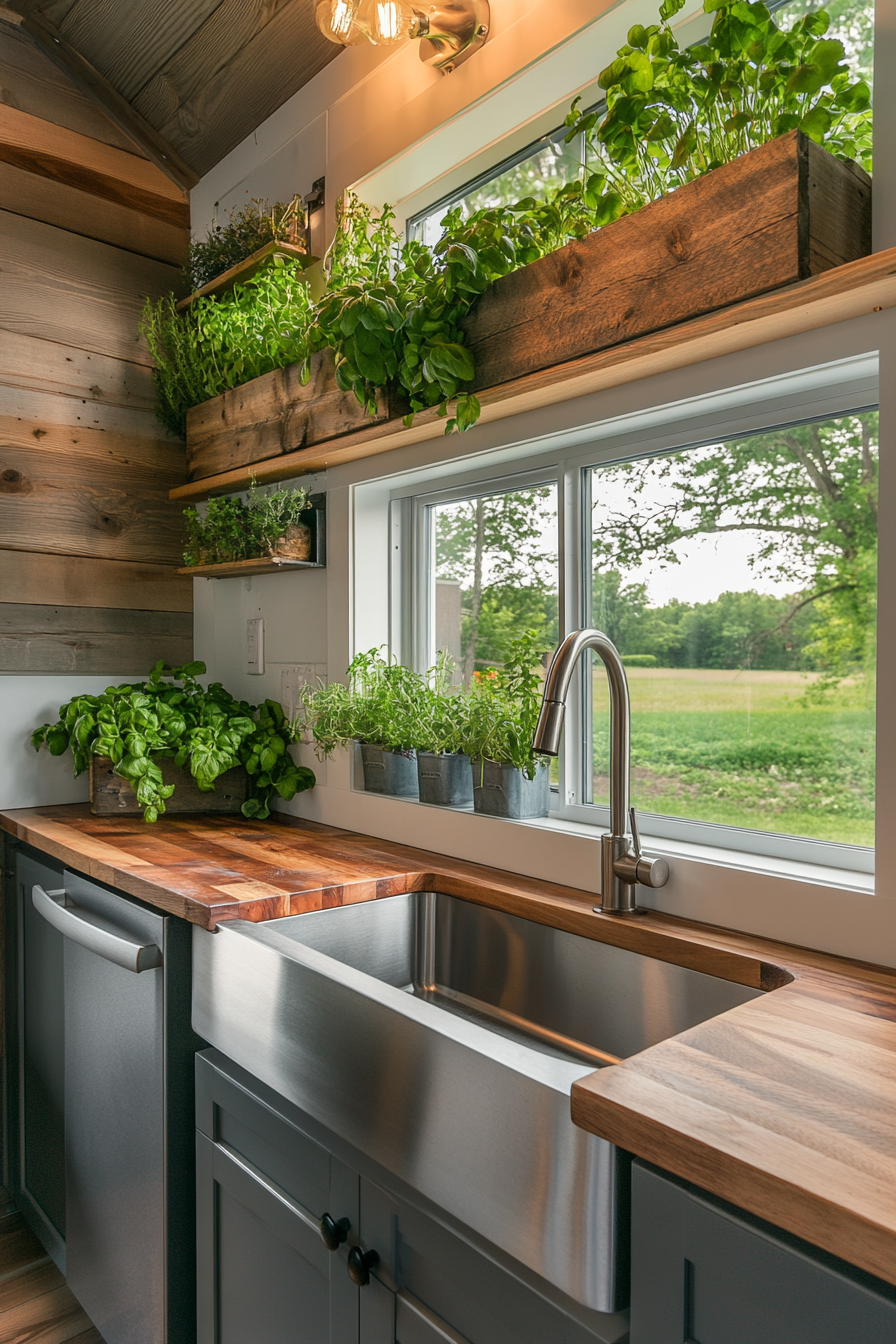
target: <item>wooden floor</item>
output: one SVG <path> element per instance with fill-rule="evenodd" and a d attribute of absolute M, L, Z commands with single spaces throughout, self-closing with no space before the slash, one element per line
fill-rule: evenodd
<path fill-rule="evenodd" d="M 62 1275 L 18 1214 L 0 1218 L 0 1344 L 103 1344 L 102 1339 L 66 1285 Z"/>

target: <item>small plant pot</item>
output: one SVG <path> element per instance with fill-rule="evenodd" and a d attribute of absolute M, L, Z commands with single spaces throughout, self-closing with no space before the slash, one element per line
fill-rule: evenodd
<path fill-rule="evenodd" d="M 527 819 L 547 816 L 549 809 L 550 791 L 548 762 L 538 764 L 534 780 L 527 779 L 521 770 L 508 764 L 485 760 L 473 763 L 474 808 L 477 813 L 513 819 Z"/>
<path fill-rule="evenodd" d="M 418 792 L 416 753 L 402 753 L 362 742 L 361 747 L 365 791 L 391 796 L 417 798 Z"/>
<path fill-rule="evenodd" d="M 288 527 L 285 534 L 279 538 L 271 548 L 271 555 L 276 558 L 287 559 L 295 561 L 311 561 L 312 539 L 311 529 L 303 524 L 296 524 Z"/>
<path fill-rule="evenodd" d="M 459 753 L 417 752 L 417 765 L 420 802 L 446 807 L 465 807 L 473 803 L 473 780 L 470 756 Z"/>

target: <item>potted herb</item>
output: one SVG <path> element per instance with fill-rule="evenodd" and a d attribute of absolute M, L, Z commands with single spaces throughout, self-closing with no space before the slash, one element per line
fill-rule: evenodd
<path fill-rule="evenodd" d="M 252 486 L 245 501 L 239 496 L 210 498 L 202 515 L 193 505 L 184 510 L 187 534 L 187 546 L 184 556 L 186 567 L 193 567 L 267 557 L 309 562 L 312 552 L 312 532 L 307 520 L 314 516 L 307 492 L 300 488 L 265 491 Z"/>
<path fill-rule="evenodd" d="M 383 658 L 378 649 L 356 655 L 347 671 L 348 684 L 330 683 L 306 690 L 303 700 L 305 719 L 321 759 L 331 755 L 337 746 L 348 746 L 353 740 L 359 743 L 363 767 L 365 790 L 390 796 L 417 797 L 418 789 L 413 726 L 421 689 L 421 679 L 411 670 Z"/>
<path fill-rule="evenodd" d="M 214 224 L 204 239 L 191 240 L 188 263 L 189 277 L 194 292 L 203 290 L 219 277 L 239 266 L 273 243 L 284 243 L 307 252 L 307 233 L 304 204 L 297 194 L 290 202 L 270 204 L 266 199 L 253 198 L 241 209 L 231 209 L 226 224 Z"/>
<path fill-rule="evenodd" d="M 421 682 L 415 709 L 414 739 L 416 744 L 419 798 L 421 802 L 444 807 L 467 807 L 473 803 L 473 779 L 470 757 L 463 749 L 467 717 L 468 699 L 459 689 L 452 689 L 450 684 L 452 665 L 448 654 L 441 654 L 435 666 Z"/>
<path fill-rule="evenodd" d="M 527 632 L 509 645 L 503 668 L 475 674 L 469 697 L 466 748 L 473 761 L 474 807 L 478 813 L 518 819 L 546 816 L 549 809 L 549 769 L 547 761 L 532 752 L 532 742 L 541 706 L 542 686 L 539 671 L 541 648 L 535 632 Z"/>
<path fill-rule="evenodd" d="M 267 818 L 274 792 L 287 801 L 316 783 L 312 770 L 295 765 L 287 749 L 294 736 L 280 705 L 268 699 L 259 707 L 236 699 L 217 682 L 204 689 L 195 679 L 206 672 L 205 663 L 195 662 L 170 670 L 160 659 L 146 681 L 110 687 L 101 696 L 83 695 L 61 707 L 59 722 L 37 728 L 31 739 L 36 751 L 44 744 L 55 757 L 72 750 L 75 777 L 91 768 L 95 785 L 97 763 L 130 786 L 135 796 L 134 810 L 140 810 L 147 822 L 153 822 L 170 807 L 174 811 L 188 810 L 178 806 L 177 787 L 194 783 L 201 794 L 212 794 L 220 777 L 240 768 L 247 774 L 247 796 L 239 810 L 248 818 Z M 192 798 L 187 808 L 197 810 Z"/>

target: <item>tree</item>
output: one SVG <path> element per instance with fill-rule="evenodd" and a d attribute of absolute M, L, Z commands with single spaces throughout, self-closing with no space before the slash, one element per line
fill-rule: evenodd
<path fill-rule="evenodd" d="M 557 551 L 551 540 L 556 524 L 556 496 L 554 486 L 497 493 L 436 508 L 435 531 L 436 577 L 454 580 L 462 585 L 464 681 L 469 686 L 477 660 L 499 661 L 495 651 L 506 644 L 506 634 L 517 635 L 522 628 L 544 627 L 548 642 L 556 639 L 557 617 L 547 618 L 551 603 L 556 614 L 557 598 Z M 484 636 L 488 636 L 488 648 L 483 648 Z"/>
<path fill-rule="evenodd" d="M 800 613 L 813 606 L 816 623 L 812 657 L 831 681 L 867 668 L 872 655 L 876 596 L 877 496 L 877 414 L 868 412 L 830 421 L 790 427 L 717 445 L 670 454 L 661 458 L 604 468 L 610 480 L 626 482 L 626 507 L 604 505 L 596 484 L 593 560 L 598 574 L 615 568 L 623 573 L 651 560 L 663 568 L 678 563 L 678 544 L 702 535 L 744 532 L 756 539 L 750 563 L 755 573 L 793 584 L 794 596 L 778 621 L 765 632 L 768 639 L 782 635 Z"/>

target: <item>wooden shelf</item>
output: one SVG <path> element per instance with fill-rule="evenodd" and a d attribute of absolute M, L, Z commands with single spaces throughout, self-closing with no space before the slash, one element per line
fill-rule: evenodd
<path fill-rule="evenodd" d="M 485 424 L 646 378 L 896 306 L 896 247 L 839 266 L 804 281 L 548 369 L 535 372 L 483 391 L 481 423 Z M 174 488 L 170 493 L 172 499 L 194 500 L 247 488 L 253 478 L 260 484 L 285 480 L 443 436 L 445 421 L 430 411 L 419 414 L 410 429 L 395 419 L 374 423 L 312 448 L 299 449 Z"/>
<path fill-rule="evenodd" d="M 176 573 L 186 576 L 214 578 L 249 577 L 256 575 L 306 569 L 321 570 L 327 568 L 324 563 L 312 561 L 300 561 L 270 557 L 260 557 L 241 561 L 179 568 Z"/>
<path fill-rule="evenodd" d="M 277 255 L 300 262 L 305 272 L 309 272 L 319 259 L 307 253 L 305 249 L 285 242 L 272 241 L 241 262 L 223 272 L 196 291 L 178 302 L 176 306 L 178 312 L 185 311 L 198 298 L 221 294 L 232 290 L 237 283 L 245 283 L 256 274 L 270 257 Z M 309 282 L 313 283 L 309 273 Z"/>

